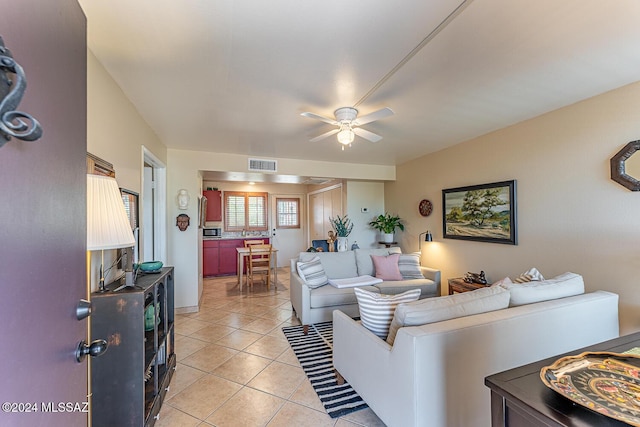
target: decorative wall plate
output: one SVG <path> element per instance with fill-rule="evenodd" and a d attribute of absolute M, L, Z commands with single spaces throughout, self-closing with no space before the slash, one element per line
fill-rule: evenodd
<path fill-rule="evenodd" d="M 419 211 L 422 216 L 427 216 L 431 214 L 433 207 L 432 203 L 428 200 L 424 199 L 419 202 L 419 206 L 418 207 Z"/>
<path fill-rule="evenodd" d="M 544 384 L 548 387 L 574 402 L 586 408 L 611 418 L 619 420 L 634 426 L 640 426 L 640 357 L 634 355 L 603 352 L 588 352 L 575 356 L 570 356 L 559 359 L 550 366 L 542 368 L 540 376 Z"/>

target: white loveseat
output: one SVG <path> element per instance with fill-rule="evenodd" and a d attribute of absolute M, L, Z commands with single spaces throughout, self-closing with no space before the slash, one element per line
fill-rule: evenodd
<path fill-rule="evenodd" d="M 400 248 L 393 247 L 388 249 L 359 249 L 342 252 L 301 252 L 297 258 L 291 259 L 290 282 L 290 299 L 296 315 L 303 325 L 332 320 L 332 310 L 340 310 L 352 317 L 358 317 L 359 313 L 357 301 L 353 288 L 336 288 L 329 284 L 315 288 L 309 287 L 297 272 L 297 262 L 307 262 L 318 256 L 328 279 L 345 279 L 365 275 L 376 276 L 371 255 L 384 256 L 401 252 Z M 394 281 L 385 280 L 381 283 L 371 286 L 365 286 L 361 288 L 374 292 L 385 294 L 397 294 L 412 289 L 421 288 L 421 299 L 440 295 L 440 271 L 430 268 L 421 266 L 420 270 L 425 278 Z"/>
<path fill-rule="evenodd" d="M 428 427 L 490 427 L 490 390 L 483 385 L 486 376 L 549 357 L 617 337 L 619 333 L 618 324 L 618 295 L 603 291 L 589 293 L 492 311 L 419 326 L 406 326 L 398 328 L 393 346 L 379 338 L 349 316 L 339 311 L 333 313 L 334 352 L 333 357 L 336 370 L 343 376 L 370 407 L 389 427 L 423 426 Z M 432 303 L 434 299 L 415 303 Z"/>

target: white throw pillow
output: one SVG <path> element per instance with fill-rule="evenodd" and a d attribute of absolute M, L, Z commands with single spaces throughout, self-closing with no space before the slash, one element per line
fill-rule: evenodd
<path fill-rule="evenodd" d="M 501 285 L 510 291 L 511 295 L 510 306 L 516 306 L 528 304 L 582 294 L 584 293 L 584 282 L 582 276 L 574 273 L 567 272 L 552 279 L 518 284 L 517 283 Z"/>
<path fill-rule="evenodd" d="M 382 339 L 385 340 L 389 331 L 389 326 L 393 317 L 397 305 L 401 303 L 405 303 L 418 300 L 421 293 L 421 289 L 415 289 L 394 295 L 390 295 L 380 294 L 364 290 L 356 287 L 354 290 L 357 298 L 362 325 Z"/>
<path fill-rule="evenodd" d="M 413 279 L 424 279 L 420 266 L 420 254 L 416 253 L 412 253 L 410 254 L 401 254 L 398 261 L 398 267 L 401 274 L 404 280 Z"/>
<path fill-rule="evenodd" d="M 518 276 L 512 281 L 515 283 L 523 283 L 535 281 L 541 281 L 545 280 L 541 273 L 534 267 Z"/>
<path fill-rule="evenodd" d="M 309 288 L 317 288 L 328 283 L 328 278 L 324 270 L 321 262 L 319 258 L 316 257 L 307 262 L 298 262 L 296 263 L 298 273 L 301 278 Z"/>
<path fill-rule="evenodd" d="M 472 291 L 447 296 L 425 299 L 407 304 L 402 304 L 397 307 L 392 320 L 387 338 L 387 342 L 392 346 L 399 328 L 406 326 L 416 326 L 448 320 L 507 308 L 509 304 L 510 296 L 509 291 L 502 287 L 487 287 Z"/>

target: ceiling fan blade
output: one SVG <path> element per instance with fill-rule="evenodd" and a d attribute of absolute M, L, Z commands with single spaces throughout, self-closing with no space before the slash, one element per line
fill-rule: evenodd
<path fill-rule="evenodd" d="M 372 142 L 379 142 L 382 138 L 381 136 L 374 133 L 361 128 L 352 128 L 353 132 L 357 135 Z"/>
<path fill-rule="evenodd" d="M 310 138 L 310 142 L 316 142 L 326 138 L 334 134 L 338 133 L 340 129 L 333 129 L 333 130 L 326 132 L 318 136 L 311 139 Z"/>
<path fill-rule="evenodd" d="M 381 109 L 363 116 L 357 118 L 353 121 L 353 125 L 356 126 L 364 125 L 365 124 L 388 117 L 394 114 L 393 110 L 387 107 Z"/>
<path fill-rule="evenodd" d="M 326 123 L 334 125 L 338 125 L 339 123 L 333 119 L 331 119 L 309 112 L 304 112 L 300 114 L 302 116 L 313 119 L 319 120 Z"/>

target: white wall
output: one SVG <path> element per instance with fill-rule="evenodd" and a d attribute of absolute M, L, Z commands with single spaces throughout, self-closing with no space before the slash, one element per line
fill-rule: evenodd
<path fill-rule="evenodd" d="M 371 228 L 368 224 L 374 217 L 384 212 L 384 182 L 346 181 L 347 205 L 347 213 L 354 225 L 353 230 L 349 237 L 349 248 L 356 240 L 360 248 L 375 248 L 380 246 L 377 243 L 379 239 L 377 231 Z M 367 208 L 369 212 L 362 212 L 362 208 Z"/>
<path fill-rule="evenodd" d="M 621 334 L 640 330 L 640 281 L 638 274 L 640 270 L 640 221 L 640 193 L 627 190 L 610 179 L 609 159 L 629 142 L 640 139 L 640 83 L 636 83 L 495 132 L 442 151 L 411 161 L 397 168 L 397 181 L 385 185 L 385 205 L 398 213 L 409 225 L 401 240 L 403 251 L 417 251 L 417 234 L 430 228 L 434 236 L 434 243 L 423 245 L 423 264 L 441 269 L 444 285 L 449 278 L 461 276 L 468 271 L 485 271 L 492 282 L 506 276 L 513 277 L 531 267 L 537 267 L 547 278 L 569 271 L 583 274 L 587 290 L 605 289 L 620 294 Z M 442 189 L 500 181 L 517 179 L 517 214 L 519 242 L 517 246 L 442 239 Z M 434 212 L 424 219 L 418 213 L 417 204 L 424 197 L 434 202 Z"/>
<path fill-rule="evenodd" d="M 116 179 L 121 187 L 140 193 L 141 191 L 143 157 L 141 148 L 143 145 L 161 161 L 166 164 L 167 158 L 166 148 L 154 132 L 147 124 L 116 83 L 93 54 L 90 50 L 88 56 L 88 121 L 87 150 L 93 154 L 113 164 L 116 171 Z"/>
<path fill-rule="evenodd" d="M 141 202 L 143 195 L 141 189 L 143 160 L 142 145 L 146 146 L 157 158 L 166 163 L 166 148 L 147 124 L 91 51 L 89 51 L 87 57 L 88 76 L 87 89 L 87 151 L 113 164 L 116 172 L 116 179 L 119 186 L 139 193 Z M 96 251 L 91 254 L 91 275 L 92 289 L 96 290 L 96 283 L 99 278 L 99 269 L 101 261 L 100 253 Z M 110 265 L 116 257 L 116 251 L 105 251 L 105 265 Z M 115 279 L 116 268 L 105 278 L 107 283 Z M 149 226 L 143 222 L 142 207 L 140 203 L 140 228 Z"/>

